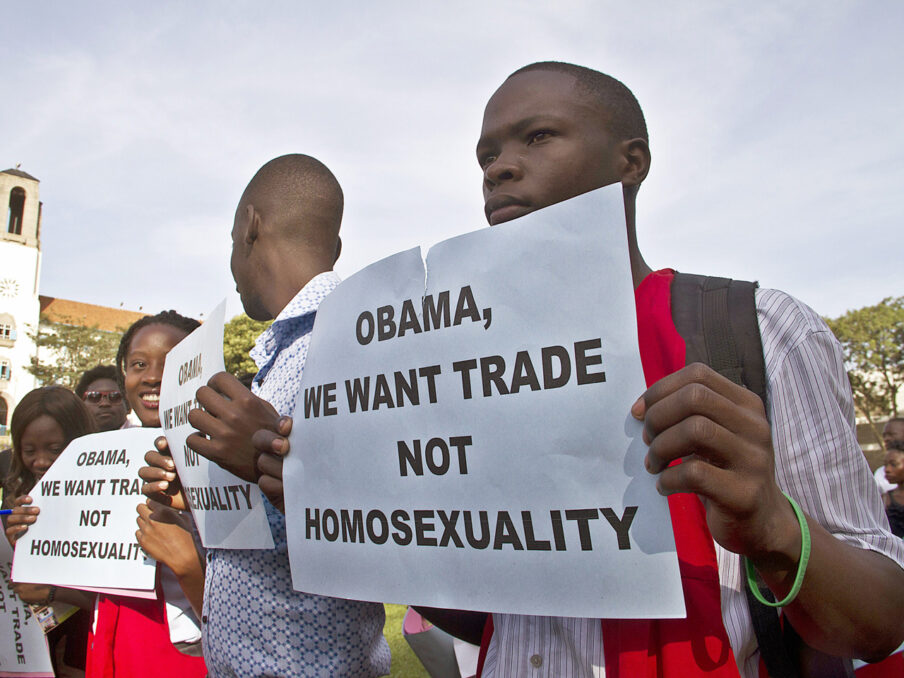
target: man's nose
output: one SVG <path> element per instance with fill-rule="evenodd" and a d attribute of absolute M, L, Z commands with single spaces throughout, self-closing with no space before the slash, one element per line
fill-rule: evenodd
<path fill-rule="evenodd" d="M 512 153 L 502 153 L 485 167 L 484 172 L 485 182 L 492 187 L 506 181 L 518 180 L 523 177 L 523 168 L 517 157 Z"/>

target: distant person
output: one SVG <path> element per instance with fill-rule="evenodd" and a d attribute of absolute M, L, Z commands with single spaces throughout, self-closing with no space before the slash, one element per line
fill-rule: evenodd
<path fill-rule="evenodd" d="M 94 418 L 99 431 L 108 431 L 131 427 L 127 417 L 130 410 L 128 403 L 116 380 L 117 376 L 116 368 L 112 365 L 99 365 L 83 373 L 75 389 L 76 395 L 83 400 Z"/>
<path fill-rule="evenodd" d="M 904 443 L 904 418 L 896 417 L 888 420 L 884 426 L 882 435 L 883 445 L 887 452 L 889 445 L 896 441 Z M 886 494 L 894 488 L 895 484 L 888 481 L 886 475 L 886 467 L 884 464 L 875 470 L 874 477 L 881 493 Z"/>
<path fill-rule="evenodd" d="M 885 463 L 885 477 L 893 487 L 883 497 L 886 508 L 886 512 L 892 531 L 896 536 L 904 538 L 904 440 L 892 440 L 887 443 Z"/>

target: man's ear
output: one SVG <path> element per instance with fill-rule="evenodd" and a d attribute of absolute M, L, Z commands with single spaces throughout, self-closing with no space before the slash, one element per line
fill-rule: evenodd
<path fill-rule="evenodd" d="M 260 214 L 255 208 L 253 204 L 250 203 L 245 206 L 245 231 L 243 240 L 247 244 L 251 245 L 257 240 L 260 234 L 261 226 L 261 218 Z"/>
<path fill-rule="evenodd" d="M 337 236 L 337 242 L 334 260 L 333 262 L 335 265 L 335 262 L 339 260 L 338 259 L 341 253 L 342 247 L 342 243 L 341 238 Z"/>
<path fill-rule="evenodd" d="M 638 187 L 646 177 L 649 171 L 651 162 L 651 156 L 648 142 L 641 138 L 636 138 L 622 141 L 619 148 L 623 160 L 622 175 L 622 185 Z"/>

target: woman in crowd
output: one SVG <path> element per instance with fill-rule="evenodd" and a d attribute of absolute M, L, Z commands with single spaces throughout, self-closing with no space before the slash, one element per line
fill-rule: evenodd
<path fill-rule="evenodd" d="M 138 505 L 138 543 L 146 553 L 158 561 L 157 600 L 148 600 L 116 595 L 98 595 L 93 633 L 90 640 L 86 674 L 88 678 L 150 678 L 160 676 L 200 678 L 207 674 L 201 653 L 201 627 L 198 617 L 203 599 L 204 558 L 195 544 L 191 516 L 153 502 Z M 184 317 L 172 310 L 138 320 L 123 334 L 116 360 L 119 381 L 129 403 L 144 427 L 159 427 L 159 394 L 166 353 L 199 325 L 197 321 Z M 38 509 L 25 506 L 10 518 L 21 532 L 34 521 Z"/>
<path fill-rule="evenodd" d="M 71 440 L 95 431 L 94 421 L 82 401 L 70 391 L 60 386 L 50 386 L 33 390 L 24 396 L 14 411 L 11 419 L 12 457 L 9 471 L 3 483 L 3 507 L 26 506 L 32 502 L 28 494 Z M 91 593 L 41 584 L 13 584 L 15 593 L 23 601 L 34 605 L 47 606 L 57 603 L 55 614 L 60 614 L 60 603 L 82 608 L 47 634 L 55 673 L 61 676 L 85 669 L 87 647 L 95 596 Z M 6 533 L 12 544 L 20 531 L 12 528 Z"/>

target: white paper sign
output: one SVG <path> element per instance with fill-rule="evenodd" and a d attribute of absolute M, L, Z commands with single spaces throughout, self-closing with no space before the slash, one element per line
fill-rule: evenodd
<path fill-rule="evenodd" d="M 629 407 L 644 390 L 620 185 L 590 193 L 506 224 L 444 241 L 431 249 L 424 264 L 417 248 L 386 258 L 344 281 L 323 303 L 318 313 L 300 391 L 284 478 L 293 584 L 297 590 L 346 598 L 525 614 L 623 618 L 680 617 L 685 613 L 668 507 L 642 464 L 646 449 Z"/>
<path fill-rule="evenodd" d="M 0 537 L 0 676 L 44 676 L 53 677 L 53 673 L 48 644 L 46 638 L 37 619 L 33 617 L 30 607 L 16 597 L 11 584 L 11 574 L 13 551 L 5 538 Z"/>
<path fill-rule="evenodd" d="M 144 502 L 138 470 L 144 463 L 144 456 L 161 433 L 160 429 L 132 428 L 88 435 L 74 440 L 65 449 L 30 493 L 34 505 L 42 509 L 38 519 L 16 543 L 13 579 L 18 582 L 55 584 L 59 586 L 154 590 L 156 562 L 145 555 L 136 541 L 137 506 Z"/>
<path fill-rule="evenodd" d="M 260 491 L 256 484 L 245 481 L 191 450 L 184 441 L 195 430 L 188 421 L 188 411 L 198 406 L 195 393 L 216 373 L 224 371 L 223 344 L 225 299 L 210 314 L 204 324 L 184 339 L 167 354 L 160 392 L 160 414 L 167 441 L 203 544 L 207 548 L 240 549 L 271 549 L 274 545 Z"/>

